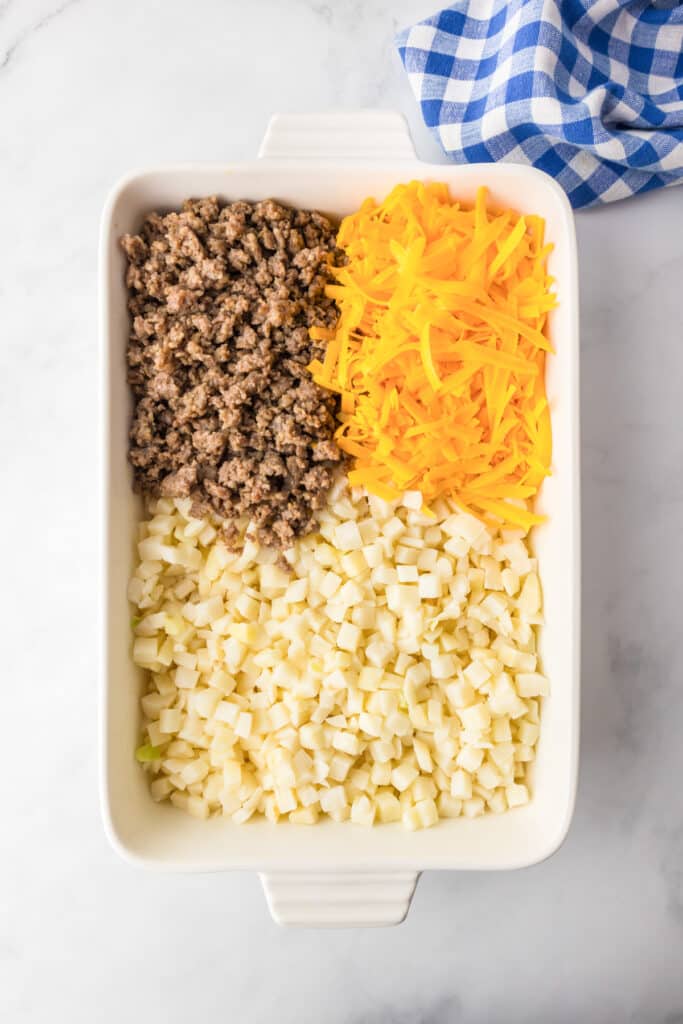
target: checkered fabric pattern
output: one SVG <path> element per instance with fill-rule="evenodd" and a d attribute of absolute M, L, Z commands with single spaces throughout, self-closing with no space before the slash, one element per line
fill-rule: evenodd
<path fill-rule="evenodd" d="M 396 43 L 427 125 L 433 129 L 447 154 L 459 163 L 505 160 L 533 164 L 556 179 L 576 208 L 628 197 L 659 187 L 683 183 L 683 3 L 609 0 L 463 0 L 400 34 Z"/>

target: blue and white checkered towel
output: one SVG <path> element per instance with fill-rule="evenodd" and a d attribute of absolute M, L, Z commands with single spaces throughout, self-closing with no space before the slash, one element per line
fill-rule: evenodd
<path fill-rule="evenodd" d="M 397 45 L 427 125 L 433 129 L 447 153 L 459 163 L 506 160 L 530 163 L 555 177 L 576 208 L 627 197 L 655 188 L 683 182 L 683 3 L 616 0 L 462 0 L 399 35 Z"/>

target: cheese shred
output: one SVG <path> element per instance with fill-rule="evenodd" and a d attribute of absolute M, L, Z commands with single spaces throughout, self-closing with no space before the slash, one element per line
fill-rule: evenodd
<path fill-rule="evenodd" d="M 414 182 L 396 187 L 381 205 L 370 198 L 341 224 L 337 242 L 347 258 L 344 266 L 331 269 L 336 281 L 326 289 L 340 309 L 336 331 L 315 333 L 328 344 L 324 360 L 308 367 L 317 383 L 341 395 L 340 425 L 335 436 L 340 448 L 356 459 L 349 482 L 385 499 L 405 490 L 421 490 L 426 506 L 444 494 L 481 519 L 527 529 L 542 519 L 531 510 L 539 486 L 550 470 L 551 430 L 544 383 L 545 353 L 551 349 L 545 333 L 547 313 L 556 305 L 545 263 L 551 246 L 544 246 L 544 222 L 540 217 L 490 208 L 485 187 L 478 190 L 474 207 L 452 200 L 446 184 Z"/>

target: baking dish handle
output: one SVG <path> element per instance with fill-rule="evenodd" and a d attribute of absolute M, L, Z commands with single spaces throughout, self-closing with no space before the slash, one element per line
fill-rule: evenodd
<path fill-rule="evenodd" d="M 263 159 L 290 159 L 352 161 L 385 161 L 416 160 L 416 154 L 405 118 L 396 111 L 362 110 L 354 112 L 336 112 L 316 114 L 276 114 L 271 118 L 258 154 Z"/>
<path fill-rule="evenodd" d="M 417 872 L 344 872 L 336 873 L 274 872 L 260 875 L 270 912 L 275 922 L 281 925 L 316 927 L 366 927 L 396 925 L 403 921 L 408 911 L 418 878 Z"/>

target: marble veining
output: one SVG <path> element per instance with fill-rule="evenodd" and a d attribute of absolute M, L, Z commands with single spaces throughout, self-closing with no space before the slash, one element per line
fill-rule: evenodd
<path fill-rule="evenodd" d="M 254 156 L 271 112 L 378 106 L 404 110 L 423 159 L 444 159 L 422 124 L 391 47 L 395 30 L 434 11 L 434 0 L 344 2 L 200 0 L 7 0 L 0 4 L 0 164 L 2 179 L 0 406 L 3 451 L 2 742 L 4 812 L 0 843 L 0 1019 L 8 1024 L 115 1023 L 126 1019 L 271 1021 L 340 1024 L 536 1024 L 679 1024 L 683 1019 L 683 749 L 683 649 L 678 642 L 683 592 L 680 540 L 683 493 L 681 282 L 683 274 L 683 189 L 672 189 L 577 217 L 582 297 L 583 722 L 580 790 L 574 822 L 565 845 L 550 861 L 515 874 L 428 874 L 422 877 L 405 925 L 381 932 L 285 932 L 271 924 L 256 875 L 178 876 L 140 873 L 120 862 L 106 844 L 99 819 L 96 768 L 98 533 L 96 254 L 97 222 L 105 194 L 115 179 L 130 168 L 171 160 L 230 160 Z"/>

